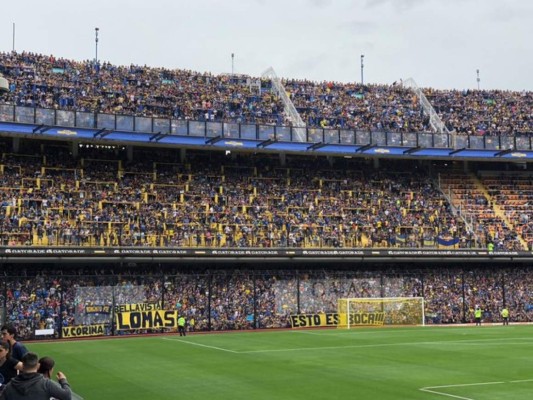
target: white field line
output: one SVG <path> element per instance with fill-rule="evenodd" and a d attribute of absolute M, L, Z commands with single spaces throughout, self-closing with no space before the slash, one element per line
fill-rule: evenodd
<path fill-rule="evenodd" d="M 336 333 L 331 330 L 316 331 L 310 330 L 300 330 L 296 329 L 289 332 L 297 334 L 303 334 L 326 337 L 345 337 L 343 338 L 357 337 L 367 335 L 375 337 L 379 336 L 380 332 L 376 331 L 363 331 L 357 332 L 357 331 L 341 333 Z M 520 337 L 516 338 L 497 338 L 475 339 L 470 340 L 468 339 L 460 340 L 460 342 L 466 342 L 473 341 L 477 342 L 480 341 L 503 340 L 533 340 L 533 337 Z M 403 333 L 408 333 L 410 337 L 413 331 L 404 330 Z M 464 328 L 459 328 L 460 330 L 464 332 Z M 462 334 L 465 336 L 468 334 Z"/>
<path fill-rule="evenodd" d="M 533 379 L 528 379 L 526 380 L 517 380 L 505 382 L 506 381 L 496 382 L 485 382 L 481 383 L 461 384 L 447 385 L 426 387 L 418 389 L 421 391 L 427 392 L 443 396 L 449 397 L 466 400 L 475 400 L 471 398 L 454 395 L 440 391 L 434 390 L 431 389 L 440 389 L 462 387 L 476 386 L 487 385 L 493 385 L 510 383 L 514 383 L 533 382 Z"/>
<path fill-rule="evenodd" d="M 236 351 L 215 346 L 206 345 L 185 340 L 163 337 L 162 340 L 176 341 L 187 344 L 230 353 L 237 354 L 265 353 L 272 352 L 311 350 L 333 349 L 352 348 L 360 348 L 383 347 L 391 346 L 412 345 L 442 344 L 468 342 L 471 344 L 476 341 L 452 341 L 430 342 L 419 342 L 405 343 L 385 344 L 365 345 L 343 346 L 334 346 L 324 347 L 304 348 L 282 349 L 256 350 L 250 351 Z M 425 392 L 448 397 L 464 400 L 473 400 L 475 399 L 455 395 L 431 389 L 443 389 L 448 388 L 487 385 L 492 385 L 508 383 L 516 383 L 533 382 L 533 379 L 527 379 L 525 380 L 517 380 L 506 382 L 491 382 L 464 384 L 446 385 L 419 388 L 419 390 Z M 506 343 L 511 344 L 523 345 L 525 343 Z M 490 339 L 483 341 L 486 342 L 494 339 Z M 521 339 L 531 339 L 529 338 L 518 338 Z"/>
<path fill-rule="evenodd" d="M 310 347 L 295 348 L 275 349 L 240 351 L 238 353 L 246 354 L 251 353 L 262 353 L 292 351 L 326 350 L 331 349 L 367 348 L 390 347 L 404 346 L 433 345 L 446 345 L 450 343 L 456 344 L 477 345 L 475 344 L 483 345 L 492 342 L 498 342 L 502 340 L 519 339 L 521 338 L 511 338 L 507 339 L 503 338 L 504 339 L 469 340 L 447 341 L 410 342 L 398 343 L 386 343 L 378 344 L 358 345 L 336 346 Z M 529 344 L 533 344 L 533 340 L 531 343 L 523 342 L 507 342 L 506 345 L 519 345 L 521 346 Z M 530 341 L 531 341 L 531 338 L 522 338 Z"/>
<path fill-rule="evenodd" d="M 325 335 L 322 333 L 309 330 L 292 330 L 291 332 L 295 333 L 312 335 L 319 336 L 337 336 L 340 334 L 331 334 Z"/>
<path fill-rule="evenodd" d="M 341 330 L 340 332 L 336 329 L 324 329 L 324 330 L 312 328 L 293 328 L 290 332 L 313 335 L 336 336 L 352 336 L 368 335 L 377 336 L 381 334 L 389 335 L 393 332 L 398 335 L 405 333 L 411 335 L 414 331 L 418 332 L 423 330 L 424 332 L 431 331 L 435 332 L 443 330 L 460 332 L 464 335 L 468 335 L 475 332 L 478 333 L 480 328 L 481 329 L 492 326 L 488 324 L 483 327 L 477 327 L 472 324 L 467 324 L 459 326 L 455 325 L 435 326 L 430 325 L 404 328 L 387 328 L 383 329 L 377 328 L 370 330 L 360 330 L 356 328 L 352 330 Z M 533 324 L 533 323 L 525 323 L 525 325 Z M 513 329 L 513 327 L 511 326 L 506 328 Z M 493 326 L 499 326 L 497 323 Z M 416 328 L 422 328 L 420 330 Z"/>
<path fill-rule="evenodd" d="M 400 343 L 388 343 L 361 345 L 333 346 L 310 347 L 290 348 L 273 349 L 253 350 L 248 350 L 240 351 L 202 344 L 185 340 L 163 337 L 162 340 L 166 340 L 177 341 L 192 345 L 238 354 L 272 353 L 277 352 L 307 351 L 320 350 L 334 350 L 339 349 L 362 348 L 396 347 L 398 346 L 441 345 L 453 344 L 458 345 L 463 344 L 471 346 L 472 345 L 484 345 L 488 343 L 494 342 L 498 343 L 502 341 L 513 340 L 526 340 L 523 342 L 506 342 L 505 345 L 519 345 L 521 346 L 533 344 L 532 337 L 516 338 L 486 339 L 467 340 L 447 341 L 408 342 Z"/>
<path fill-rule="evenodd" d="M 175 339 L 163 337 L 162 340 L 179 341 L 177 342 L 185 343 L 190 345 L 202 347 L 230 353 L 239 354 L 240 352 L 232 350 L 214 346 L 206 345 L 198 343 L 180 339 Z"/>
<path fill-rule="evenodd" d="M 473 400 L 475 399 L 459 396 L 458 396 L 437 391 L 429 390 L 431 389 L 421 388 L 420 391 L 430 393 L 453 398 L 467 400 Z"/>

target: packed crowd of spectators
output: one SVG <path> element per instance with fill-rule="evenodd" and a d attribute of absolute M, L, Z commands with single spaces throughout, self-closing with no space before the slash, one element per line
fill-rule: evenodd
<path fill-rule="evenodd" d="M 32 270 L 18 267 L 15 276 L 6 275 L 2 283 L 0 299 L 6 322 L 16 324 L 20 338 L 32 338 L 36 329 L 55 329 L 57 333 L 61 327 L 101 324 L 106 326 L 105 334 L 129 334 L 113 326 L 113 306 L 146 303 L 159 303 L 164 310 L 176 310 L 187 319 L 189 330 L 194 331 L 290 327 L 290 314 L 337 313 L 337 300 L 343 298 L 390 297 L 425 297 L 425 324 L 469 323 L 473 321 L 473 311 L 477 305 L 482 309 L 484 322 L 501 322 L 500 310 L 505 306 L 510 310 L 512 322 L 533 322 L 533 280 L 531 271 L 526 268 L 476 268 L 433 268 L 415 269 L 391 267 L 377 269 L 343 270 L 332 268 L 327 270 L 297 269 L 264 270 L 256 271 L 237 269 L 160 270 L 156 265 L 145 268 L 127 269 L 113 272 L 113 268 L 89 271 L 83 268 L 41 271 L 33 276 Z M 100 313 L 89 310 L 88 306 L 103 306 Z"/>
<path fill-rule="evenodd" d="M 533 93 L 525 91 L 518 92 L 497 90 L 444 90 L 426 89 L 425 94 L 447 127 L 461 134 L 480 135 L 515 135 L 530 134 L 533 130 L 533 116 L 531 112 L 533 104 Z"/>
<path fill-rule="evenodd" d="M 533 203 L 533 181 L 532 177 L 526 174 L 522 175 L 504 175 L 500 173 L 486 174 L 480 178 L 486 188 L 489 194 L 494 200 L 494 202 L 500 209 L 506 218 L 510 220 L 514 226 L 514 230 L 520 233 L 520 234 L 527 243 L 529 249 L 533 249 L 533 209 L 531 206 Z"/>
<path fill-rule="evenodd" d="M 141 116 L 166 117 L 181 119 L 218 121 L 222 120 L 243 123 L 284 124 L 283 106 L 278 98 L 272 94 L 270 90 L 261 90 L 261 80 L 240 76 L 215 76 L 209 73 L 199 73 L 187 70 L 156 68 L 133 65 L 128 67 L 112 65 L 106 62 L 96 65 L 91 61 L 77 61 L 31 53 L 0 53 L 0 72 L 10 81 L 11 91 L 1 96 L 0 101 L 22 106 Z M 268 88 L 268 82 L 262 84 Z"/>
<path fill-rule="evenodd" d="M 135 65 L 118 66 L 105 62 L 96 64 L 92 61 L 78 61 L 27 52 L 0 53 L 0 72 L 10 81 L 10 91 L 0 96 L 0 102 L 22 106 L 116 114 L 159 117 L 189 120 L 285 125 L 290 124 L 282 102 L 272 89 L 272 82 L 267 79 L 241 75 L 217 75 L 178 69 L 169 69 Z M 429 119 L 420 106 L 420 99 L 400 81 L 389 85 L 328 82 L 316 82 L 304 80 L 285 79 L 281 82 L 307 127 L 335 128 L 365 130 L 381 130 L 397 132 L 426 132 L 431 130 Z M 533 93 L 492 90 L 441 90 L 426 88 L 423 92 L 449 130 L 468 135 L 521 135 L 533 132 Z"/>
<path fill-rule="evenodd" d="M 532 185 L 528 173 L 515 172 L 505 176 L 498 169 L 491 171 L 479 171 L 478 175 L 449 172 L 444 171 L 439 174 L 440 190 L 447 194 L 450 201 L 461 213 L 466 220 L 472 222 L 472 228 L 480 240 L 486 242 L 492 242 L 496 248 L 502 248 L 504 243 L 514 243 L 517 251 L 523 248 L 532 249 L 532 241 L 527 228 L 529 217 L 533 212 L 527 205 L 529 201 L 533 201 L 533 191 L 530 195 Z M 508 250 L 513 247 L 507 246 Z M 510 200 L 520 198 L 520 200 Z"/>
<path fill-rule="evenodd" d="M 67 148 L 58 147 L 40 154 L 28 151 L 28 155 L 4 153 L 1 164 L 4 172 L 0 176 L 0 236 L 3 245 L 50 246 L 150 246 L 181 247 L 280 247 L 335 248 L 343 247 L 484 248 L 494 241 L 495 250 L 522 250 L 517 234 L 495 238 L 490 231 L 478 233 L 461 218 L 439 190 L 432 176 L 412 164 L 392 161 L 386 162 L 379 168 L 366 165 L 364 161 L 342 161 L 332 166 L 328 162 L 300 157 L 288 158 L 285 167 L 269 157 L 226 157 L 222 154 L 191 153 L 184 162 L 176 162 L 174 152 L 142 150 L 129 162 L 110 150 L 80 148 L 78 158 L 71 157 Z"/>

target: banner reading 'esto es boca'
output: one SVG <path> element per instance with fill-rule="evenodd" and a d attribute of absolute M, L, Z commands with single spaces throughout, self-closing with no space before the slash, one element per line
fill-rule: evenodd
<path fill-rule="evenodd" d="M 380 326 L 384 324 L 384 312 L 365 312 L 363 313 L 352 313 L 350 314 L 340 313 L 299 314 L 290 316 L 291 324 L 292 328 L 317 327 L 326 327 L 347 326 L 348 324 L 351 326 Z"/>

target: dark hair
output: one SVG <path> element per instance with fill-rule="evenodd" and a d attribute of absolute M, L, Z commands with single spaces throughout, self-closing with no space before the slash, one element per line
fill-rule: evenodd
<path fill-rule="evenodd" d="M 49 377 L 52 369 L 54 368 L 55 362 L 51 357 L 42 357 L 39 361 L 39 367 L 37 372 L 38 372 Z"/>
<path fill-rule="evenodd" d="M 0 348 L 4 348 L 5 349 L 9 352 L 11 349 L 10 343 L 7 341 L 0 341 Z"/>
<path fill-rule="evenodd" d="M 37 354 L 32 352 L 27 352 L 22 358 L 23 368 L 24 370 L 31 369 L 35 368 L 38 364 L 39 360 L 39 358 Z"/>
<path fill-rule="evenodd" d="M 15 335 L 17 331 L 15 327 L 16 326 L 9 324 L 11 325 L 6 325 L 2 326 L 1 330 L 5 330 L 11 335 Z"/>

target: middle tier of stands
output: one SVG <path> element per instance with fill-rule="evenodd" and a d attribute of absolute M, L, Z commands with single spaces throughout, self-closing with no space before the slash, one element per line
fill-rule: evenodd
<path fill-rule="evenodd" d="M 282 167 L 276 157 L 244 155 L 225 156 L 221 153 L 189 152 L 184 162 L 173 150 L 136 149 L 132 161 L 127 161 L 126 153 L 116 149 L 80 148 L 78 158 L 73 158 L 67 145 L 60 146 L 32 141 L 23 142 L 20 153 L 16 154 L 6 151 L 10 144 L 6 140 L 0 165 L 1 237 L 3 245 L 62 246 L 269 247 L 345 248 L 372 247 L 486 248 L 491 241 L 500 250 L 522 250 L 531 244 L 531 210 L 523 204 L 512 210 L 511 191 L 501 184 L 499 193 L 493 193 L 493 186 L 507 177 L 496 174 L 487 175 L 485 184 L 466 172 L 426 171 L 413 162 L 384 160 L 379 168 L 363 160 L 338 159 L 335 165 L 326 160 L 292 155 Z M 522 182 L 522 193 L 531 195 L 531 179 L 516 174 L 514 186 Z"/>

